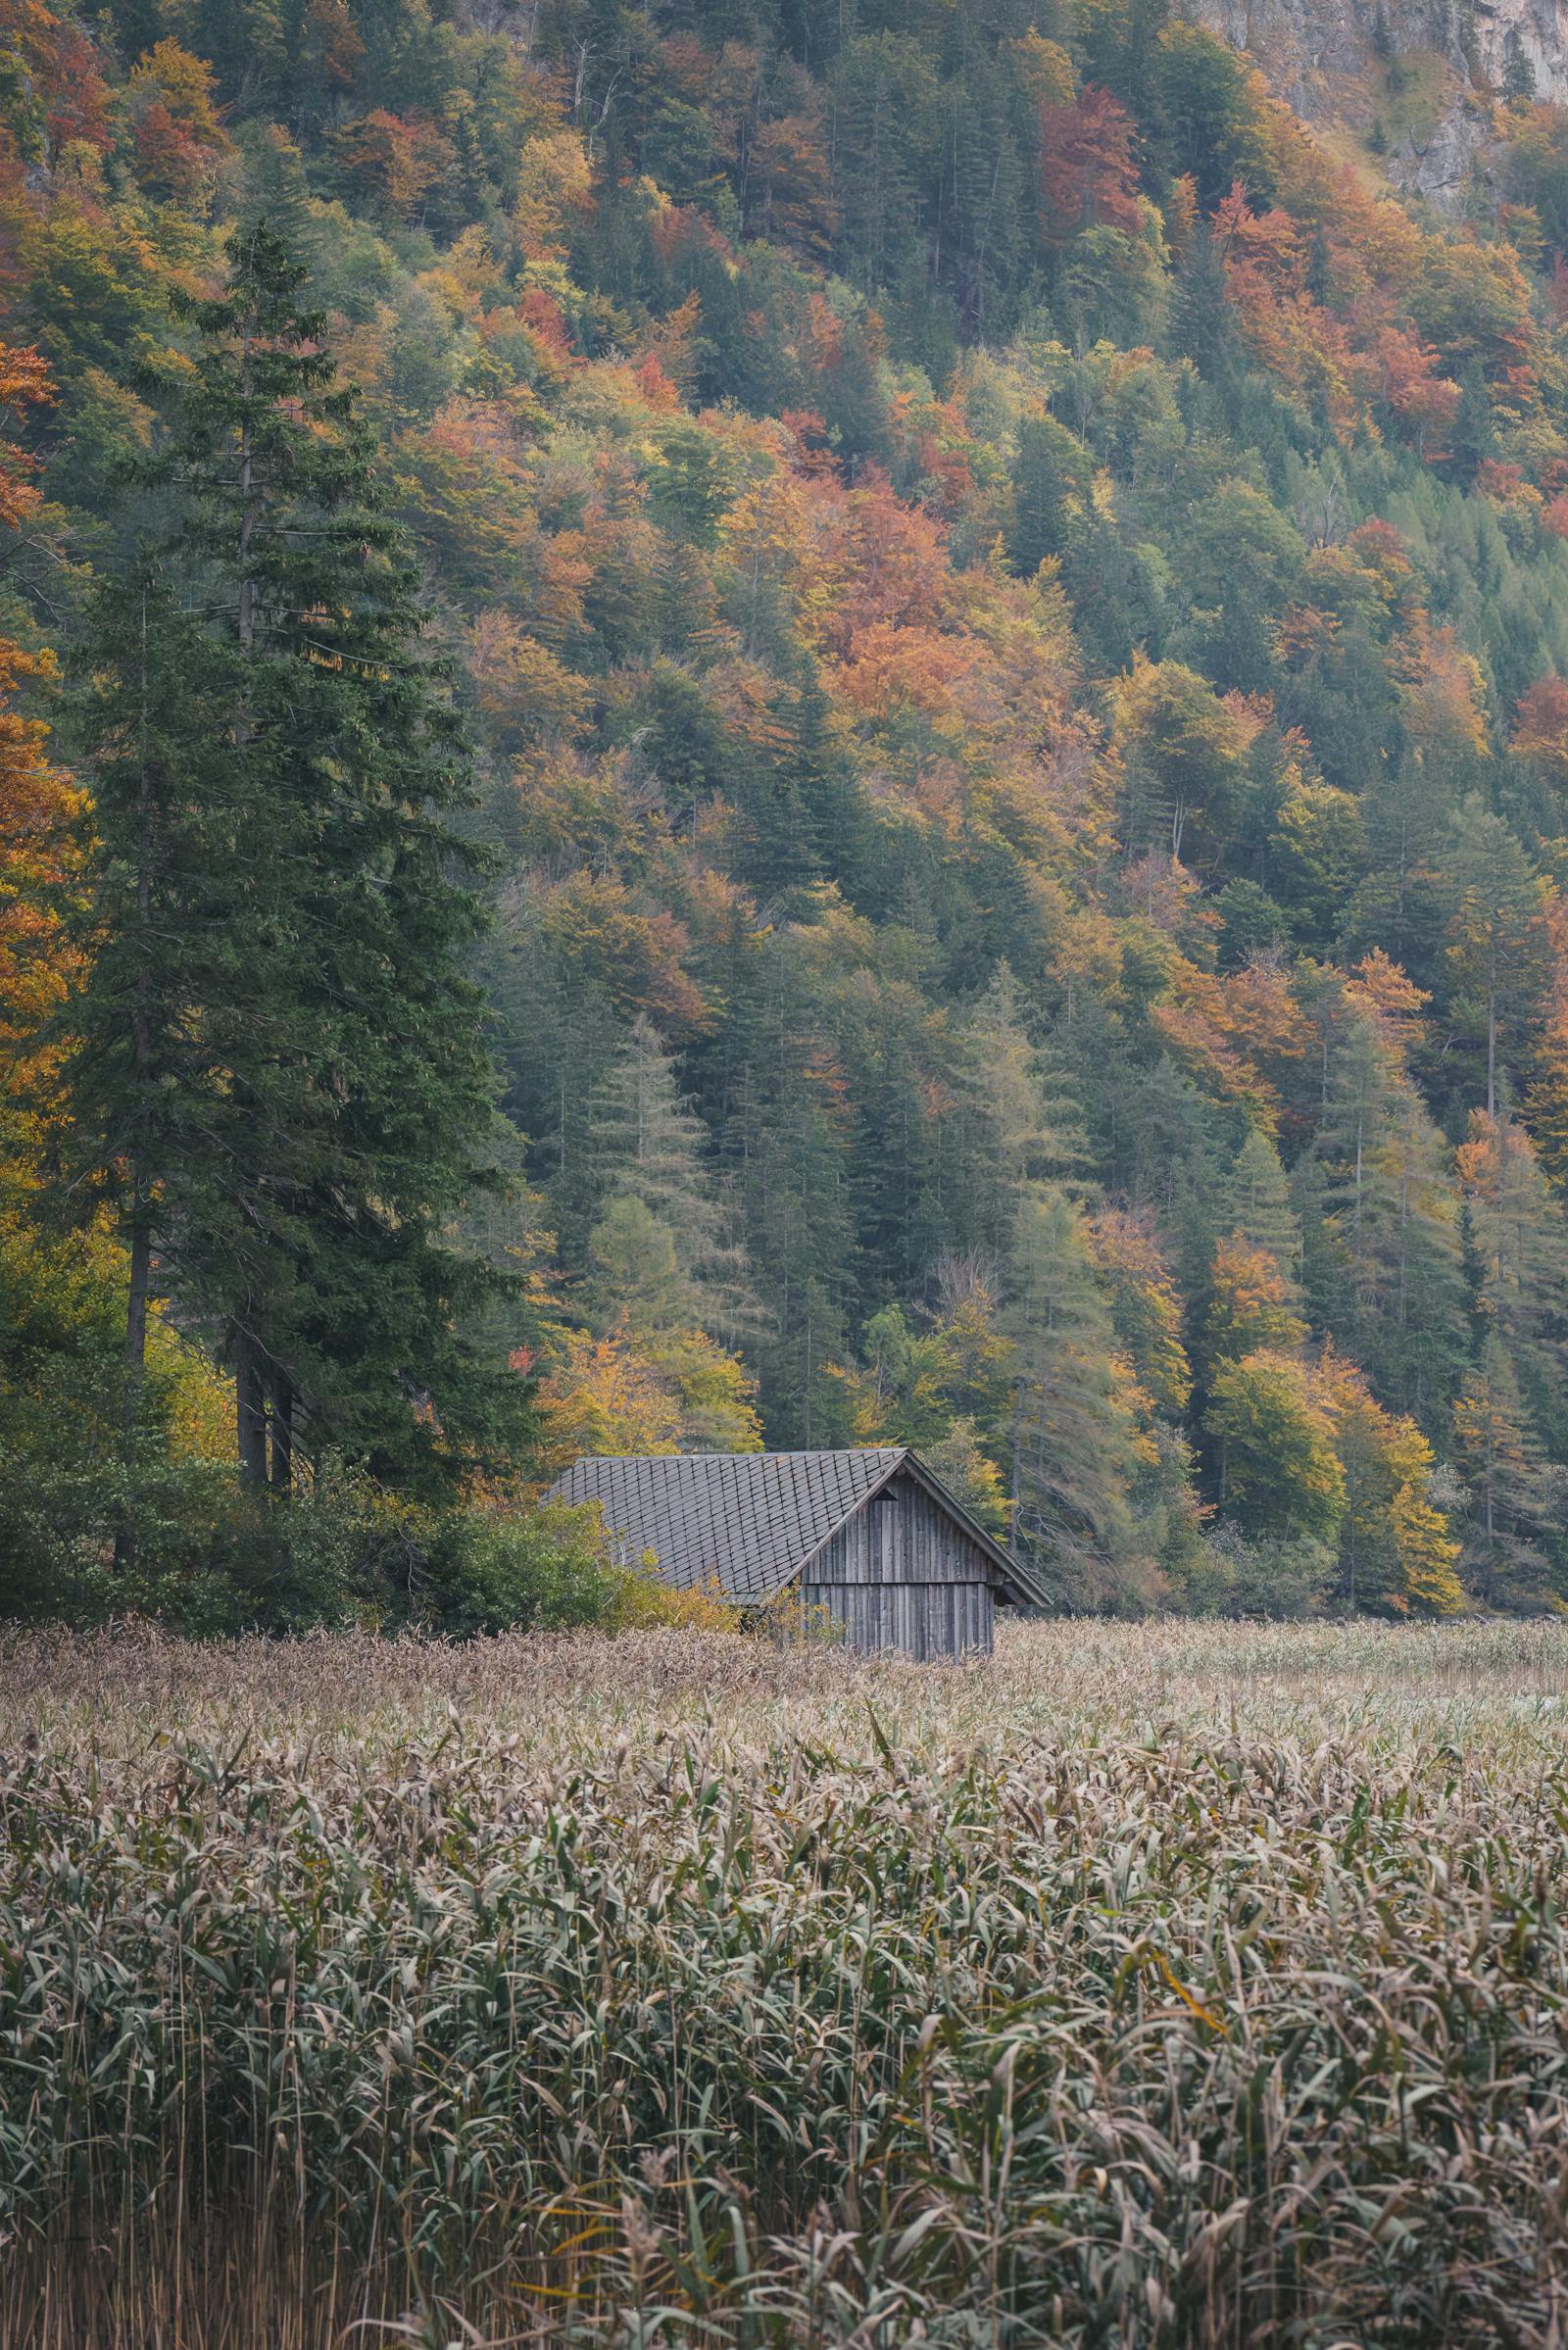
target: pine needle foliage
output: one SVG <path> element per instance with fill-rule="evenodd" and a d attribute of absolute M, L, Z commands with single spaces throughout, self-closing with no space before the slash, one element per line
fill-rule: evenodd
<path fill-rule="evenodd" d="M 491 1073 L 467 958 L 483 925 L 474 856 L 456 824 L 470 796 L 467 753 L 441 666 L 425 650 L 416 565 L 374 484 L 374 445 L 322 344 L 324 319 L 300 305 L 303 269 L 263 226 L 235 235 L 221 293 L 182 305 L 195 347 L 170 397 L 168 433 L 146 475 L 172 519 L 144 560 L 101 594 L 84 731 L 94 795 L 92 966 L 72 1020 L 79 1038 L 71 1078 L 78 1148 L 102 1191 L 122 1203 L 144 1251 L 139 1268 L 212 1332 L 237 1373 L 239 1462 L 252 1481 L 291 1482 L 297 1446 L 341 1449 L 393 1479 L 434 1475 L 516 1435 L 520 1382 L 486 1372 L 462 1333 L 497 1275 L 448 1243 L 446 1225 L 491 1165 Z"/>

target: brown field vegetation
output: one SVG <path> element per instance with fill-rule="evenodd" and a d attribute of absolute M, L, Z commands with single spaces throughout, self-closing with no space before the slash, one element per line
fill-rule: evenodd
<path fill-rule="evenodd" d="M 459 1647 L 340 1636 L 207 1649 L 143 1634 L 14 1637 L 0 1651 L 0 2341 L 31 2350 L 321 2350 L 335 2342 L 745 2345 L 1276 2345 L 1556 2344 L 1568 2316 L 1564 2192 L 1568 1631 L 1551 1624 L 1411 1628 L 1056 1624 L 1005 1631 L 994 1662 L 945 1672 L 683 1632 L 505 1639 Z"/>

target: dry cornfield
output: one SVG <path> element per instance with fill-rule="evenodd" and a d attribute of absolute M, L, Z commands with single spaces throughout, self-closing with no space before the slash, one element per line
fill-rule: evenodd
<path fill-rule="evenodd" d="M 1568 1848 L 1568 1628 L 1489 1624 L 1428 1629 L 1052 1625 L 1006 1631 L 991 1664 L 929 1669 L 692 1633 L 506 1639 L 463 1648 L 346 1636 L 208 1649 L 139 1633 L 14 1638 L 0 1648 L 0 2338 L 9 2350 L 324 2350 L 328 2344 L 905 2345 L 1550 2345 L 1568 2334 L 1568 1948 L 1562 1915 Z"/>

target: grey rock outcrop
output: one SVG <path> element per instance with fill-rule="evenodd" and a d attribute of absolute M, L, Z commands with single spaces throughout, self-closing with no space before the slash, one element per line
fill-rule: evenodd
<path fill-rule="evenodd" d="M 1494 135 L 1494 105 L 1503 93 L 1528 88 L 1539 98 L 1568 104 L 1568 0 L 1188 0 L 1183 12 L 1253 56 L 1274 88 L 1307 121 L 1343 120 L 1365 131 L 1373 120 L 1371 88 L 1379 53 L 1408 62 L 1423 57 L 1439 62 L 1441 86 L 1431 120 L 1399 136 L 1386 159 L 1395 184 L 1447 215 L 1461 210 L 1477 169 L 1485 170 Z"/>

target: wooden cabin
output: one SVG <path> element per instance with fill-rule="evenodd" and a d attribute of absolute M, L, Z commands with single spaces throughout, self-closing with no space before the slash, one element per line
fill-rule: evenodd
<path fill-rule="evenodd" d="M 897 1651 L 925 1661 L 991 1652 L 996 1603 L 1035 1604 L 1039 1596 L 1017 1564 L 907 1446 L 838 1451 L 586 1457 L 558 1479 L 548 1498 L 577 1504 L 598 1501 L 616 1555 L 628 1563 L 650 1556 L 659 1575 L 676 1589 L 713 1587 L 739 1605 L 760 1608 L 793 1587 L 807 1605 L 823 1609 L 844 1626 L 847 1644 L 862 1652 Z"/>

